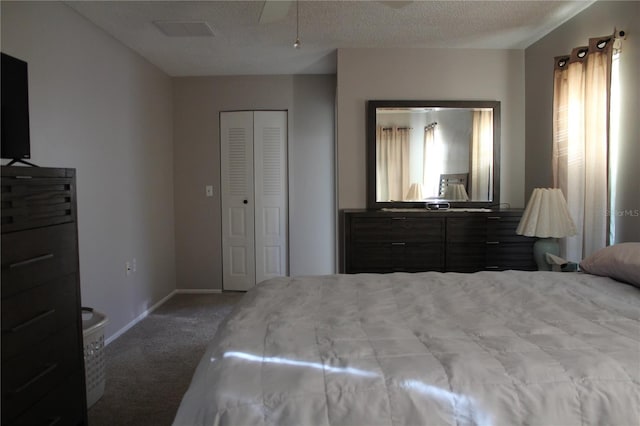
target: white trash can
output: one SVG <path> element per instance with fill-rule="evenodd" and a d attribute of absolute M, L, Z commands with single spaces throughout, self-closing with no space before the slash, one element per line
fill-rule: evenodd
<path fill-rule="evenodd" d="M 86 384 L 87 402 L 87 407 L 90 407 L 101 398 L 104 392 L 105 382 L 104 326 L 108 321 L 105 315 L 90 308 L 82 307 L 82 314 L 83 333 L 84 349 L 84 357 Z"/>

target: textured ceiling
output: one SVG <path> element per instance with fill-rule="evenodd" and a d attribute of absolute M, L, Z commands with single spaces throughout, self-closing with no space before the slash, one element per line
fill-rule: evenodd
<path fill-rule="evenodd" d="M 336 73 L 336 48 L 392 47 L 483 48 L 524 48 L 591 4 L 593 0 L 573 1 L 342 1 L 301 0 L 299 4 L 299 33 L 302 46 L 299 50 L 292 47 L 296 34 L 296 1 L 288 2 L 290 7 L 279 7 L 287 14 L 271 23 L 260 22 L 265 1 L 73 1 L 66 4 L 111 35 L 172 76 L 236 75 L 249 74 L 297 74 Z M 155 25 L 154 21 L 205 22 L 213 31 L 214 37 L 191 36 L 169 37 Z"/>

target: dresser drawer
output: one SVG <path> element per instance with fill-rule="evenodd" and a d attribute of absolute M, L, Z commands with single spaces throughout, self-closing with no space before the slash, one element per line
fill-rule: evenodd
<path fill-rule="evenodd" d="M 1 194 L 2 205 L 1 216 L 3 233 L 53 225 L 75 221 L 75 172 L 70 169 L 3 167 L 2 171 Z"/>
<path fill-rule="evenodd" d="M 473 218 L 446 218 L 446 239 L 448 244 L 463 243 L 480 243 L 484 244 L 487 238 L 487 223 L 485 217 Z"/>
<path fill-rule="evenodd" d="M 78 425 L 82 424 L 84 420 L 83 413 L 83 399 L 84 401 L 82 378 L 81 374 L 77 372 L 69 376 L 43 398 L 39 401 L 28 411 L 9 423 L 12 426 L 25 426 Z"/>
<path fill-rule="evenodd" d="M 391 218 L 386 218 L 354 217 L 351 222 L 351 226 L 350 230 L 351 234 L 351 239 L 354 243 L 374 241 L 386 241 L 390 238 L 391 230 Z"/>
<path fill-rule="evenodd" d="M 46 340 L 34 346 L 20 356 L 2 363 L 2 423 L 17 416 L 47 394 L 62 381 L 82 365 L 79 360 L 82 354 L 82 349 L 79 344 L 77 324 L 72 324 L 60 332 L 51 336 Z"/>
<path fill-rule="evenodd" d="M 443 244 L 423 243 L 404 243 L 400 244 L 393 244 L 392 249 L 393 270 L 399 272 L 403 272 L 444 271 L 444 253 Z"/>
<path fill-rule="evenodd" d="M 348 269 L 350 273 L 369 272 L 378 273 L 401 272 L 442 271 L 444 267 L 444 254 L 443 245 L 439 243 L 426 243 L 400 242 L 392 243 L 379 243 L 359 244 L 354 246 L 350 255 Z"/>
<path fill-rule="evenodd" d="M 418 242 L 439 243 L 444 241 L 444 219 L 440 218 L 399 217 L 394 217 L 392 220 L 392 231 L 391 240 L 395 242 Z"/>
<path fill-rule="evenodd" d="M 391 250 L 392 246 L 388 243 L 361 243 L 359 244 L 354 244 L 347 260 L 348 264 L 347 268 L 350 273 L 370 272 L 381 273 L 391 272 L 393 269 L 393 264 L 391 254 Z"/>
<path fill-rule="evenodd" d="M 496 244 L 487 246 L 487 270 L 505 270 L 509 269 L 524 270 L 533 270 L 537 269 L 533 259 L 532 248 L 532 243 L 530 242 L 525 244 L 507 243 Z"/>
<path fill-rule="evenodd" d="M 425 218 L 415 217 L 396 216 L 392 217 L 359 217 L 353 218 L 351 222 L 350 235 L 351 241 L 355 243 L 360 242 L 368 242 L 372 241 L 381 242 L 427 242 L 438 243 L 444 240 L 444 219 L 438 218 Z"/>
<path fill-rule="evenodd" d="M 2 360 L 5 361 L 21 353 L 31 346 L 39 342 L 67 325 L 75 323 L 79 317 L 77 305 L 79 299 L 77 293 L 77 274 L 74 273 L 51 281 L 32 289 L 7 298 L 2 299 Z"/>
<path fill-rule="evenodd" d="M 465 244 L 459 243 L 447 244 L 446 255 L 446 271 L 464 272 L 467 273 L 481 271 L 485 270 L 486 262 L 486 254 L 487 244 L 484 242 L 473 242 Z"/>
<path fill-rule="evenodd" d="M 487 219 L 487 242 L 511 242 L 518 243 L 516 242 L 526 243 L 531 241 L 531 238 L 515 234 L 520 221 L 520 216 L 489 216 Z"/>
<path fill-rule="evenodd" d="M 18 232 L 2 234 L 2 299 L 39 285 L 56 277 L 70 274 L 77 271 L 77 256 L 76 223 L 60 225 Z"/>

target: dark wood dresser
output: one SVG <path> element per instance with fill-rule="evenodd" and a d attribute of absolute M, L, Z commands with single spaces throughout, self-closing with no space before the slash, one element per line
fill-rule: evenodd
<path fill-rule="evenodd" d="M 3 166 L 1 173 L 1 302 L 2 339 L 1 346 L 2 368 L 2 425 L 87 425 L 87 417 L 82 337 L 82 324 L 79 279 L 76 210 L 75 169 L 11 167 Z"/>
<path fill-rule="evenodd" d="M 345 210 L 341 212 L 342 240 L 341 272 L 350 273 L 373 272 L 377 273 L 433 271 L 450 272 L 473 272 L 485 270 L 536 270 L 532 249 L 534 239 L 517 235 L 515 231 L 522 215 L 522 210 L 465 211 L 445 210 L 433 211 L 410 209 L 395 209 L 393 210 Z"/>

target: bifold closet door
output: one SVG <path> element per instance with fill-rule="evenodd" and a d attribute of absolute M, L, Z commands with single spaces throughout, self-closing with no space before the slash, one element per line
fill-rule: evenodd
<path fill-rule="evenodd" d="M 266 279 L 287 274 L 287 228 L 288 224 L 287 197 L 286 151 L 287 143 L 287 113 L 283 111 L 254 111 L 254 163 L 255 231 L 255 256 L 256 284 Z"/>
<path fill-rule="evenodd" d="M 227 290 L 247 290 L 259 282 L 272 277 L 287 275 L 287 177 L 286 173 L 287 115 L 286 111 L 243 111 L 239 112 L 220 112 L 221 136 L 221 163 L 223 288 Z"/>
<path fill-rule="evenodd" d="M 222 230 L 223 284 L 223 288 L 227 290 L 245 290 L 255 285 L 254 208 L 253 141 L 253 112 L 221 112 L 220 117 L 221 141 L 221 178 Z"/>

